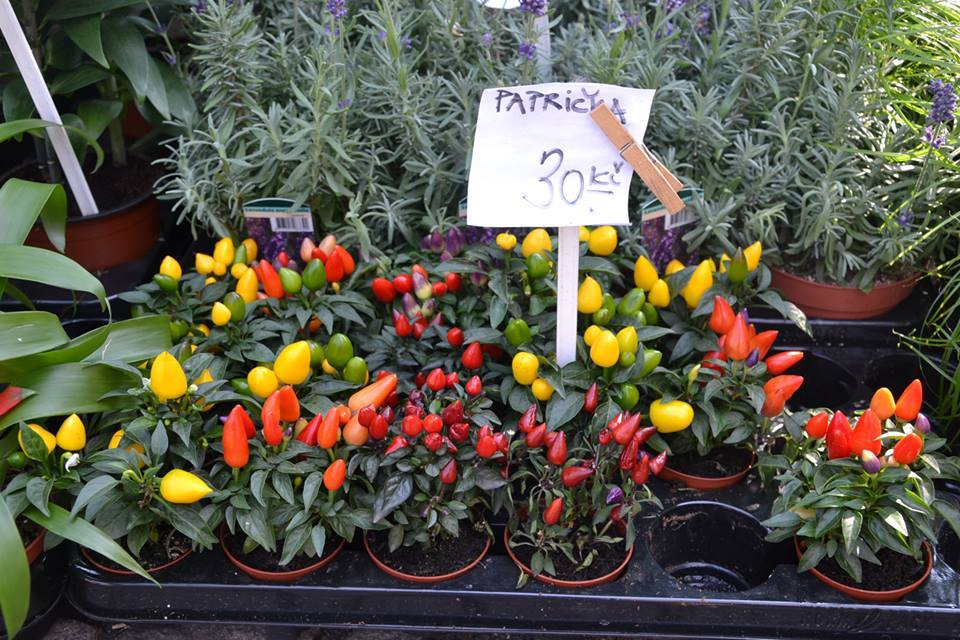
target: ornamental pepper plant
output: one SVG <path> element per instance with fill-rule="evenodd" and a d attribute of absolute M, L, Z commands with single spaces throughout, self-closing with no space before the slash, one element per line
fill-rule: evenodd
<path fill-rule="evenodd" d="M 768 539 L 775 542 L 795 538 L 802 554 L 798 568 L 799 572 L 836 565 L 850 580 L 842 580 L 855 586 L 888 562 L 894 562 L 898 555 L 912 557 L 918 564 L 923 561 L 925 545 L 936 543 L 938 515 L 960 534 L 960 512 L 953 503 L 937 497 L 935 479 L 960 477 L 960 460 L 943 454 L 944 439 L 933 433 L 929 419 L 921 413 L 922 385 L 915 379 L 896 401 L 886 387 L 877 391 L 869 408 L 849 419 L 842 411 L 815 411 L 801 429 L 796 421 L 784 423 L 783 431 L 788 440 L 783 454 L 762 456 L 761 465 L 775 470 L 779 492 L 765 525 L 771 529 Z"/>

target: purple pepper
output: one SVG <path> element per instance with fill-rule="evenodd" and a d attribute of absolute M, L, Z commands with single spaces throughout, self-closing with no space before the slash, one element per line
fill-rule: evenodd
<path fill-rule="evenodd" d="M 465 244 L 465 239 L 463 234 L 459 228 L 454 227 L 447 231 L 445 239 L 446 248 L 453 256 L 457 255 L 463 251 Z"/>
<path fill-rule="evenodd" d="M 440 253 L 444 249 L 445 245 L 444 239 L 439 231 L 433 231 L 428 237 L 428 248 L 434 253 Z"/>
<path fill-rule="evenodd" d="M 923 434 L 928 434 L 931 430 L 931 424 L 927 416 L 923 413 L 918 413 L 917 417 L 914 422 L 916 430 Z"/>
<path fill-rule="evenodd" d="M 404 311 L 408 317 L 413 318 L 419 313 L 419 306 L 416 300 L 411 293 L 408 292 L 403 294 L 402 301 Z"/>
<path fill-rule="evenodd" d="M 421 307 L 421 311 L 424 317 L 428 319 L 432 317 L 435 313 L 437 309 L 437 303 L 435 299 L 432 298 L 425 301 Z"/>
<path fill-rule="evenodd" d="M 759 360 L 759 348 L 754 348 L 748 355 L 745 361 L 745 366 L 751 367 L 757 364 Z"/>
<path fill-rule="evenodd" d="M 453 256 L 448 249 L 444 249 L 444 250 L 440 255 L 441 262 L 442 261 L 447 261 L 453 258 Z"/>
<path fill-rule="evenodd" d="M 624 499 L 625 495 L 623 490 L 618 486 L 613 486 L 608 492 L 605 499 L 605 503 L 608 505 L 612 505 L 621 503 Z"/>
<path fill-rule="evenodd" d="M 865 471 L 870 474 L 877 474 L 883 467 L 883 463 L 877 456 L 870 451 L 865 449 L 861 454 L 861 463 Z"/>

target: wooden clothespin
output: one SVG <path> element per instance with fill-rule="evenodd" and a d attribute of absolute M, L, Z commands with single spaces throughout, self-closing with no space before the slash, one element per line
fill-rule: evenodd
<path fill-rule="evenodd" d="M 591 117 L 618 150 L 620 154 L 633 168 L 647 187 L 664 206 L 670 214 L 675 214 L 684 208 L 685 204 L 678 194 L 682 186 L 681 182 L 663 166 L 642 142 L 638 143 L 618 120 L 606 104 L 602 103 L 591 112 Z"/>

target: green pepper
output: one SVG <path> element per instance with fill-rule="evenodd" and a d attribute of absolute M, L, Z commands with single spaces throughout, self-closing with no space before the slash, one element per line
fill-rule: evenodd
<path fill-rule="evenodd" d="M 325 355 L 324 348 L 318 342 L 309 339 L 307 342 L 310 352 L 310 364 L 312 368 L 319 369 L 322 365 Z"/>
<path fill-rule="evenodd" d="M 313 291 L 323 289 L 327 283 L 327 279 L 325 267 L 321 260 L 316 258 L 309 261 L 305 267 L 302 274 L 302 283 L 308 290 Z"/>
<path fill-rule="evenodd" d="M 140 317 L 149 313 L 149 311 L 145 305 L 137 303 L 139 304 L 132 304 L 130 308 L 130 313 L 132 318 Z"/>
<path fill-rule="evenodd" d="M 631 381 L 636 382 L 650 374 L 660 363 L 662 359 L 662 352 L 654 349 L 643 349 L 643 365 L 640 372 Z"/>
<path fill-rule="evenodd" d="M 742 250 L 738 249 L 737 253 L 730 261 L 727 266 L 727 275 L 730 282 L 735 283 L 739 283 L 746 279 L 749 271 L 747 262 Z"/>
<path fill-rule="evenodd" d="M 28 459 L 21 451 L 15 451 L 9 455 L 6 460 L 8 466 L 12 469 L 21 469 L 26 466 Z"/>
<path fill-rule="evenodd" d="M 172 293 L 178 291 L 178 280 L 177 280 L 170 276 L 158 273 L 153 276 L 153 280 L 163 292 Z"/>
<path fill-rule="evenodd" d="M 242 377 L 230 379 L 230 383 L 233 389 L 238 393 L 245 395 L 252 396 L 251 390 L 246 378 Z"/>
<path fill-rule="evenodd" d="M 529 255 L 526 259 L 526 267 L 529 278 L 535 280 L 543 278 L 549 273 L 550 268 L 550 264 L 546 257 L 540 251 Z"/>
<path fill-rule="evenodd" d="M 642 312 L 646 320 L 646 326 L 654 326 L 658 323 L 659 317 L 659 313 L 656 307 L 649 302 L 644 302 L 642 308 Z"/>
<path fill-rule="evenodd" d="M 621 351 L 619 360 L 619 364 L 624 368 L 628 368 L 633 365 L 636 361 L 636 354 L 628 351 Z"/>
<path fill-rule="evenodd" d="M 300 293 L 303 286 L 303 281 L 301 275 L 293 270 L 285 267 L 280 269 L 278 274 L 280 279 L 281 284 L 285 292 L 289 295 L 295 295 Z"/>
<path fill-rule="evenodd" d="M 515 347 L 518 347 L 530 341 L 531 337 L 531 331 L 525 320 L 517 318 L 513 318 L 509 322 L 505 330 L 505 336 L 509 344 Z"/>
<path fill-rule="evenodd" d="M 186 335 L 189 330 L 189 324 L 182 320 L 171 320 L 169 324 L 171 338 L 172 342 L 177 343 Z"/>
<path fill-rule="evenodd" d="M 612 321 L 616 313 L 616 302 L 612 295 L 608 293 L 604 293 L 601 299 L 601 308 L 592 314 L 592 318 L 593 324 L 600 326 L 605 326 Z"/>
<path fill-rule="evenodd" d="M 616 402 L 623 410 L 628 411 L 635 407 L 639 401 L 639 389 L 634 385 L 630 383 L 622 383 L 619 388 L 619 392 L 615 400 Z"/>
<path fill-rule="evenodd" d="M 237 246 L 235 250 L 233 264 L 247 264 L 247 250 L 246 246 L 242 243 Z"/>
<path fill-rule="evenodd" d="M 627 317 L 633 317 L 642 310 L 642 306 L 646 300 L 644 289 L 634 288 L 625 295 L 620 301 L 617 310 L 619 315 Z"/>
<path fill-rule="evenodd" d="M 334 367 L 341 370 L 354 355 L 354 351 L 352 343 L 348 337 L 341 333 L 337 333 L 331 336 L 326 347 L 325 352 L 326 360 Z"/>
<path fill-rule="evenodd" d="M 343 368 L 342 375 L 345 381 L 360 385 L 365 384 L 368 377 L 368 368 L 364 359 L 356 356 L 349 359 Z"/>
<path fill-rule="evenodd" d="M 246 303 L 240 295 L 234 291 L 226 293 L 222 302 L 230 311 L 231 315 L 231 321 L 236 323 L 242 321 L 246 314 Z"/>

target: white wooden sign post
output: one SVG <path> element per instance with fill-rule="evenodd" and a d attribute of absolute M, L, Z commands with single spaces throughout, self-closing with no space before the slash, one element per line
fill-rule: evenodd
<path fill-rule="evenodd" d="M 78 207 L 83 215 L 90 215 L 98 213 L 97 206 L 62 123 L 60 116 L 24 33 L 9 0 L 0 0 L 0 29 L 41 119 L 62 126 L 48 127 L 46 133 L 56 153 L 65 176 Z"/>

